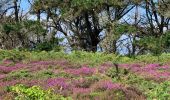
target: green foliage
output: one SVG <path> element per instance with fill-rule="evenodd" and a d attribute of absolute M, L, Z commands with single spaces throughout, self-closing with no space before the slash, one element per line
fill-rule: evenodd
<path fill-rule="evenodd" d="M 125 32 L 130 33 L 138 31 L 137 30 L 134 26 L 126 24 L 117 24 L 115 28 L 115 31 L 120 34 L 121 34 Z"/>
<path fill-rule="evenodd" d="M 12 86 L 10 87 L 11 91 L 15 93 L 16 95 L 15 100 L 71 100 L 71 98 L 64 98 L 63 96 L 59 95 L 53 94 L 51 90 L 46 90 L 40 89 L 42 88 L 38 86 L 34 86 L 30 87 L 30 88 L 23 85 L 15 85 L 17 86 Z"/>
<path fill-rule="evenodd" d="M 156 98 L 160 100 L 166 100 L 170 99 L 170 82 L 168 81 L 166 81 L 158 85 L 151 90 L 149 92 L 149 98 L 148 96 L 149 100 L 157 99 Z"/>
<path fill-rule="evenodd" d="M 150 63 L 156 63 L 154 62 L 163 63 L 168 62 L 170 58 L 169 54 L 164 53 L 160 55 L 159 56 L 159 60 L 158 62 L 158 57 L 150 54 L 137 56 L 135 60 L 134 58 L 134 62 L 138 62 L 141 63 L 139 62 Z"/>
<path fill-rule="evenodd" d="M 165 35 L 164 34 L 163 38 L 165 42 L 165 46 L 169 48 L 168 49 L 170 48 L 170 31 L 167 31 Z"/>
<path fill-rule="evenodd" d="M 73 78 L 74 76 L 68 73 L 61 71 L 55 75 L 57 76 L 55 77 L 60 77 L 69 78 Z"/>
<path fill-rule="evenodd" d="M 159 100 L 163 100 L 170 99 L 170 93 L 169 95 L 170 86 L 169 82 L 166 82 L 166 81 L 162 83 L 158 84 L 160 83 L 156 83 L 150 80 L 151 81 L 148 81 L 144 79 L 134 75 L 130 75 L 129 77 L 129 81 L 128 79 L 127 82 L 128 83 L 135 86 L 136 88 L 137 86 L 140 90 L 145 91 L 144 93 L 147 97 L 149 100 L 157 99 Z"/>
<path fill-rule="evenodd" d="M 120 0 L 110 0 L 106 2 L 105 0 L 71 0 L 71 2 L 62 2 L 62 3 L 58 1 L 57 3 L 57 1 L 54 3 L 58 4 L 59 8 L 60 6 L 61 12 L 64 18 L 68 17 L 72 15 L 74 12 L 74 17 L 79 15 L 80 13 L 81 15 L 81 12 L 90 10 L 94 9 L 95 11 L 99 11 L 103 9 L 103 5 L 106 4 L 113 6 L 121 6 L 127 4 L 127 3 L 119 1 Z M 52 1 L 53 3 L 55 2 L 53 1 Z"/>
<path fill-rule="evenodd" d="M 18 79 L 27 78 L 31 77 L 31 74 L 26 70 L 18 70 L 13 72 L 12 72 L 8 74 L 8 75 L 5 79 L 5 80 Z"/>
<path fill-rule="evenodd" d="M 112 80 L 115 82 L 119 82 L 123 84 L 128 84 L 130 86 L 138 89 L 146 95 L 148 100 L 158 99 L 159 100 L 165 100 L 170 99 L 170 93 L 169 95 L 170 89 L 170 82 L 168 81 L 163 82 L 159 84 L 160 83 L 155 82 L 152 80 L 146 80 L 145 78 L 138 75 L 134 74 L 131 72 L 127 70 L 121 69 L 119 69 L 119 78 L 115 77 L 115 68 L 110 68 L 112 69 L 108 70 L 107 75 L 110 77 L 112 77 Z"/>
<path fill-rule="evenodd" d="M 108 54 L 96 52 L 97 53 L 90 53 L 82 51 L 74 51 L 70 54 L 67 54 L 62 51 L 58 52 L 53 51 L 55 50 L 49 52 L 45 51 L 40 51 L 42 52 L 36 51 L 28 51 L 10 50 L 0 50 L 0 60 L 3 60 L 7 59 L 15 61 L 22 61 L 20 60 L 33 61 L 45 60 L 56 59 L 65 59 L 69 60 L 69 61 L 74 63 L 75 62 L 81 64 L 90 64 L 88 65 L 93 66 L 98 65 L 102 63 L 112 61 L 110 62 L 121 63 L 129 63 L 138 62 L 153 63 L 158 61 L 157 58 L 157 56 L 149 55 L 144 55 L 136 56 L 136 58 L 130 58 L 125 56 L 121 56 L 113 54 Z M 159 63 L 163 63 L 168 62 L 170 58 L 169 54 L 162 54 L 158 57 L 160 58 Z M 77 60 L 78 59 L 80 60 Z"/>
<path fill-rule="evenodd" d="M 49 78 L 57 76 L 53 73 L 53 71 L 52 70 L 41 70 L 39 71 L 32 76 L 36 79 L 41 78 Z"/>
<path fill-rule="evenodd" d="M 45 35 L 43 34 L 47 31 L 46 30 L 40 22 L 38 21 L 27 20 L 22 22 L 24 28 L 27 29 L 27 32 L 31 32 L 37 35 L 37 34 L 40 35 Z"/>
<path fill-rule="evenodd" d="M 19 32 L 22 27 L 22 23 L 6 23 L 2 25 L 3 29 L 4 32 L 8 33 L 13 31 L 18 32 Z"/>
<path fill-rule="evenodd" d="M 124 56 L 118 56 L 113 54 L 97 53 L 91 53 L 80 51 L 75 51 L 70 54 L 67 54 L 63 52 L 56 52 L 52 51 L 48 52 L 44 51 L 40 52 L 32 51 L 33 52 L 23 51 L 19 51 L 27 56 L 22 60 L 28 60 L 33 61 L 37 60 L 64 59 L 69 60 L 70 62 L 75 64 L 74 68 L 79 67 L 78 65 L 86 64 L 91 66 L 92 67 L 98 66 L 99 64 L 107 62 L 120 63 L 146 63 L 157 63 L 161 64 L 165 63 L 167 64 L 170 60 L 170 54 L 164 54 L 160 55 L 160 59 L 161 58 L 159 62 L 157 61 L 157 57 L 152 55 L 144 55 L 138 56 L 134 59 Z M 152 80 L 148 79 L 141 75 L 132 73 L 129 69 L 123 69 L 120 67 L 118 67 L 118 74 L 115 66 L 112 66 L 106 73 L 106 74 L 95 73 L 95 74 L 91 76 L 83 77 L 88 82 L 84 82 L 77 86 L 84 87 L 88 87 L 92 84 L 104 78 L 105 79 L 111 79 L 111 77 L 114 82 L 116 82 L 120 83 L 126 86 L 134 88 L 140 91 L 141 95 L 145 95 L 148 99 L 158 99 L 162 100 L 170 98 L 169 92 L 170 88 L 170 83 L 167 81 L 158 83 Z M 41 70 L 34 74 L 34 72 L 31 76 L 28 70 L 19 70 L 11 72 L 4 79 L 8 80 L 12 79 L 16 79 L 31 78 L 32 80 L 32 77 L 37 79 L 41 78 L 45 79 L 53 77 L 61 77 L 75 79 L 79 79 L 79 76 L 74 77 L 76 76 L 70 74 L 63 71 L 64 68 L 61 65 L 61 69 L 57 66 L 50 67 L 50 66 L 46 69 L 48 70 Z M 27 100 L 27 98 L 29 98 L 28 100 L 35 100 L 31 98 L 37 98 L 41 96 L 43 97 L 41 98 L 45 98 L 44 94 L 42 93 L 49 94 L 43 91 L 43 92 L 39 90 L 31 87 L 30 88 L 26 87 L 18 87 L 21 88 L 25 90 L 17 90 L 21 92 L 15 92 L 16 88 L 13 91 L 15 95 L 19 98 L 23 98 Z M 107 92 L 102 94 L 98 93 L 91 93 L 86 95 L 82 94 L 76 96 L 81 97 L 85 97 L 94 98 L 99 95 L 102 97 L 103 96 L 107 97 L 108 96 Z M 122 93 L 118 91 L 112 94 L 119 94 L 115 97 L 124 97 Z M 31 91 L 40 91 L 38 94 L 33 94 L 36 92 L 29 92 Z M 53 73 L 53 69 L 58 71 L 57 74 Z M 3 50 L 3 52 L 8 53 L 7 51 Z M 23 92 L 23 91 L 27 91 L 28 92 Z M 41 99 L 44 100 L 48 100 L 46 99 Z M 12 50 L 9 52 L 13 52 Z M 19 52 L 18 50 L 17 53 Z M 31 94 L 32 96 L 29 95 Z M 23 99 L 18 99 L 21 100 Z"/>
<path fill-rule="evenodd" d="M 105 2 L 106 4 L 106 1 L 104 0 L 72 0 L 71 3 L 71 7 L 74 7 L 72 8 L 78 7 L 82 9 L 89 9 L 89 10 L 93 8 L 102 6 Z M 118 1 L 116 2 L 117 1 L 113 2 L 112 0 L 109 1 L 110 4 L 114 4 L 118 3 Z"/>
<path fill-rule="evenodd" d="M 0 50 L 0 60 L 11 60 L 15 62 L 16 61 L 20 61 L 27 58 L 27 56 L 28 56 L 26 52 L 22 51 L 20 51 L 16 49 L 17 50 Z"/>
<path fill-rule="evenodd" d="M 8 33 L 9 32 L 22 32 L 22 29 L 24 29 L 28 31 L 24 33 L 31 32 L 33 32 L 35 34 L 42 34 L 46 31 L 45 30 L 41 24 L 37 21 L 28 20 L 24 20 L 24 21 L 17 23 L 6 23 L 2 25 L 3 27 L 3 31 Z"/>
<path fill-rule="evenodd" d="M 151 50 L 149 51 L 155 55 L 159 56 L 165 49 L 166 45 L 165 47 L 166 42 L 165 44 L 165 38 L 162 36 L 158 38 L 151 36 L 147 36 L 149 37 L 145 37 L 141 39 L 140 38 L 139 44 L 144 47 L 145 47 L 146 50 Z"/>
<path fill-rule="evenodd" d="M 60 59 L 65 57 L 67 55 L 65 53 L 61 51 L 62 52 L 49 51 L 51 52 L 42 51 L 38 52 L 36 51 L 32 51 L 30 56 L 29 61 L 36 61 L 43 60 L 56 59 Z"/>
<path fill-rule="evenodd" d="M 108 54 L 96 52 L 97 53 L 90 52 L 92 53 L 81 51 L 74 51 L 70 54 L 67 54 L 62 51 L 58 52 L 53 51 L 55 50 L 49 52 L 45 51 L 28 51 L 10 50 L 0 50 L 0 59 L 1 61 L 7 59 L 15 61 L 37 61 L 42 60 L 59 59 L 66 59 L 70 61 L 71 62 L 79 64 L 88 64 L 91 66 L 95 66 L 105 62 L 109 62 L 120 63 L 128 63 L 139 62 L 151 63 L 158 62 L 158 60 L 157 56 L 154 56 L 150 54 L 148 55 L 144 55 L 136 56 L 136 58 L 130 58 L 125 56 L 121 56 L 113 54 Z M 164 54 L 166 53 L 159 55 L 159 63 L 163 63 L 168 62 L 170 58 L 169 54 Z M 78 59 L 80 60 L 77 60 Z"/>
<path fill-rule="evenodd" d="M 53 50 L 56 51 L 60 51 L 61 49 L 61 47 L 56 44 L 52 44 L 51 42 L 45 42 L 38 44 L 35 49 L 35 50 L 42 51 L 49 51 Z"/>
<path fill-rule="evenodd" d="M 82 94 L 77 94 L 75 98 L 78 99 L 84 99 L 87 100 L 85 99 L 96 100 L 96 99 L 103 100 L 109 100 L 114 98 L 116 100 L 124 100 L 125 98 L 125 96 L 123 92 L 119 90 L 112 90 L 112 91 L 98 92 L 93 92 L 86 94 L 80 93 Z"/>

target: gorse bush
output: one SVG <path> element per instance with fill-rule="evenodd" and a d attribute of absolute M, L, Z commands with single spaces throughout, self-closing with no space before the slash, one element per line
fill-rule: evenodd
<path fill-rule="evenodd" d="M 31 88 L 25 86 L 21 84 L 20 85 L 12 86 L 10 87 L 10 91 L 13 92 L 14 92 L 15 96 L 16 94 L 15 100 L 71 100 L 71 98 L 64 98 L 63 96 L 54 94 L 50 91 L 52 90 L 44 90 L 38 86 L 34 86 L 30 87 Z"/>
<path fill-rule="evenodd" d="M 164 82 L 158 85 L 151 90 L 150 90 L 148 94 L 149 94 L 148 98 L 151 100 L 155 99 L 153 98 L 158 98 L 160 100 L 168 100 L 170 97 L 170 82 L 169 81 L 165 81 L 167 82 Z"/>
<path fill-rule="evenodd" d="M 26 59 L 28 52 L 16 50 L 0 50 L 0 60 L 4 60 L 5 59 L 6 60 L 19 61 Z"/>

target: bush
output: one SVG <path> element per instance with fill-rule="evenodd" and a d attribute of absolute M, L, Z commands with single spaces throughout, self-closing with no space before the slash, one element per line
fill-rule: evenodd
<path fill-rule="evenodd" d="M 9 73 L 5 79 L 6 80 L 16 79 L 27 78 L 33 76 L 26 70 L 18 70 L 20 71 L 16 70 L 18 71 L 14 71 L 10 73 Z"/>
<path fill-rule="evenodd" d="M 35 49 L 35 50 L 42 51 L 52 51 L 50 50 L 60 51 L 61 49 L 61 47 L 55 44 L 53 44 L 50 42 L 44 42 L 39 44 L 38 44 Z"/>
<path fill-rule="evenodd" d="M 23 51 L 15 50 L 0 50 L 0 60 L 11 60 L 15 62 L 18 61 L 20 61 L 26 58 L 27 57 L 27 53 Z"/>
<path fill-rule="evenodd" d="M 20 84 L 21 85 L 11 86 L 10 89 L 12 93 L 13 91 L 15 95 L 16 94 L 15 100 L 71 100 L 71 98 L 66 98 L 60 95 L 57 95 L 51 92 L 53 91 L 49 90 L 48 91 L 46 90 L 41 89 L 39 86 L 34 86 L 30 87 L 30 88 Z"/>
<path fill-rule="evenodd" d="M 148 95 L 149 94 L 148 98 L 152 100 L 156 98 L 159 100 L 166 100 L 170 99 L 170 93 L 169 95 L 170 91 L 170 82 L 169 81 L 165 81 L 167 82 L 164 82 L 159 85 L 158 85 L 155 87 L 150 91 L 149 91 Z"/>

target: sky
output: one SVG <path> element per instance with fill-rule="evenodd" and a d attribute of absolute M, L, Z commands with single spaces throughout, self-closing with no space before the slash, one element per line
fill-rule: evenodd
<path fill-rule="evenodd" d="M 26 11 L 29 11 L 30 7 L 30 5 L 27 0 L 21 0 L 21 7 L 24 11 L 28 12 Z"/>

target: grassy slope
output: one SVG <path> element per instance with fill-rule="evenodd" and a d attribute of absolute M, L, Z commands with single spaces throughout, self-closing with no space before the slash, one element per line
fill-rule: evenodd
<path fill-rule="evenodd" d="M 113 54 L 96 53 L 78 52 L 74 52 L 70 54 L 65 54 L 62 52 L 37 52 L 13 51 L 15 50 L 10 51 L 0 50 L 0 59 L 3 60 L 0 66 L 1 70 L 0 75 L 0 87 L 1 89 L 0 94 L 2 98 L 7 97 L 4 99 L 14 98 L 13 94 L 17 91 L 7 91 L 6 86 L 14 85 L 19 84 L 24 84 L 28 86 L 38 85 L 43 88 L 47 88 L 49 84 L 48 82 L 52 82 L 57 83 L 59 79 L 59 81 L 64 81 L 61 85 L 66 84 L 60 87 L 61 83 L 58 82 L 59 86 L 52 87 L 55 91 L 54 92 L 68 97 L 69 96 L 74 99 L 79 98 L 90 99 L 99 99 L 104 100 L 112 98 L 117 99 L 123 99 L 127 98 L 132 99 L 170 99 L 169 91 L 170 85 L 169 78 L 170 54 L 162 54 L 159 59 L 155 56 L 147 55 L 138 56 L 135 58 L 130 58 L 122 56 L 117 56 Z M 100 86 L 107 83 L 107 86 L 110 86 L 111 90 L 107 88 L 103 90 Z M 167 76 L 163 78 L 153 75 L 161 73 L 160 76 Z M 114 63 L 118 63 L 118 73 L 115 67 Z M 16 63 L 11 63 L 11 61 L 6 61 L 8 58 Z M 152 63 L 159 64 L 158 66 L 154 65 L 148 65 Z M 85 69 L 88 72 L 83 73 Z M 78 91 L 81 93 L 72 93 Z M 66 88 L 68 84 L 70 88 Z M 76 84 L 76 87 L 71 85 Z M 153 74 L 149 75 L 152 71 Z M 165 65 L 168 66 L 165 69 Z M 63 79 L 59 78 L 65 78 Z M 75 81 L 78 80 L 78 82 Z M 112 81 L 112 83 L 109 82 Z"/>

